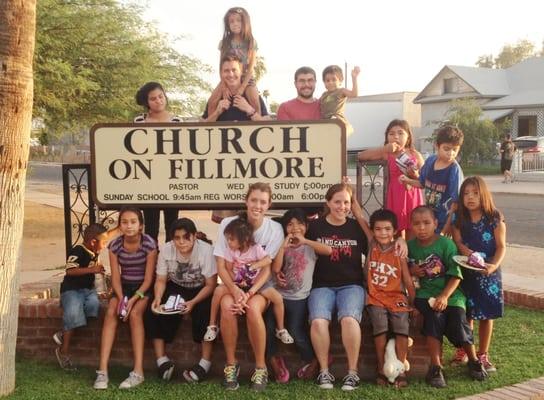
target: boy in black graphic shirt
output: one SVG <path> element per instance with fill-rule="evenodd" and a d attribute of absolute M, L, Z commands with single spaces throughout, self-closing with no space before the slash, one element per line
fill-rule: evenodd
<path fill-rule="evenodd" d="M 55 352 L 60 367 L 66 370 L 74 370 L 69 354 L 69 343 L 75 329 L 87 325 L 87 317 L 97 317 L 99 309 L 99 300 L 94 286 L 95 274 L 104 273 L 104 268 L 98 261 L 98 254 L 105 247 L 108 236 L 106 228 L 98 224 L 91 224 L 85 230 L 83 235 L 84 243 L 73 247 L 68 256 L 66 264 L 66 273 L 60 288 L 61 295 L 60 302 L 63 309 L 63 330 L 57 332 L 52 336 L 57 345 Z"/>

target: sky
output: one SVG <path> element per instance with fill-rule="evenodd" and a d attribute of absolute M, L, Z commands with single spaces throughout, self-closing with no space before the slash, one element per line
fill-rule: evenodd
<path fill-rule="evenodd" d="M 353 0 L 276 0 L 272 1 L 250 0 L 231 2 L 215 0 L 149 0 L 144 19 L 155 22 L 158 29 L 172 37 L 183 37 L 173 45 L 179 51 L 197 58 L 213 67 L 215 74 L 203 76 L 214 86 L 218 83 L 219 52 L 217 47 L 223 33 L 223 16 L 230 7 L 242 6 L 250 13 L 253 34 L 258 43 L 260 56 L 264 56 L 268 72 L 258 83 L 259 91 L 270 90 L 269 101 L 283 102 L 296 96 L 293 81 L 294 70 L 305 64 L 315 69 L 319 78 L 315 94 L 318 98 L 324 89 L 321 79 L 321 72 L 326 65 L 335 64 L 342 66 L 347 62 L 349 71 L 355 65 L 360 66 L 359 94 L 364 95 L 406 91 L 420 92 L 440 70 L 445 65 L 473 66 L 481 54 L 497 55 L 505 44 L 528 38 L 540 49 L 544 38 L 544 2 L 537 0 L 457 0 L 453 1 L 431 0 L 383 0 L 375 1 Z"/>

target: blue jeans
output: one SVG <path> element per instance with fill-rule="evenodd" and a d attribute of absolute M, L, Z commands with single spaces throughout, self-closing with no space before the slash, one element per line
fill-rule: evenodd
<path fill-rule="evenodd" d="M 365 302 L 365 291 L 363 287 L 358 285 L 348 285 L 339 287 L 324 287 L 312 289 L 308 300 L 309 317 L 310 321 L 317 319 L 324 319 L 332 322 L 332 315 L 336 309 L 337 315 L 338 321 L 345 317 L 351 317 L 355 319 L 360 323 Z"/>
<path fill-rule="evenodd" d="M 69 290 L 61 293 L 60 301 L 63 312 L 63 328 L 65 332 L 79 327 L 87 325 L 87 317 L 97 317 L 99 310 L 99 300 L 95 289 L 88 289 Z"/>
<path fill-rule="evenodd" d="M 307 315 L 308 315 L 307 306 L 307 299 L 295 300 L 284 299 L 285 317 L 285 326 L 293 338 L 296 347 L 303 361 L 307 363 L 315 358 L 309 335 L 309 331 Z M 266 350 L 267 357 L 275 356 L 278 352 L 277 347 L 277 338 L 275 337 L 276 321 L 273 311 L 273 307 L 269 307 L 265 314 L 265 323 L 267 331 Z"/>

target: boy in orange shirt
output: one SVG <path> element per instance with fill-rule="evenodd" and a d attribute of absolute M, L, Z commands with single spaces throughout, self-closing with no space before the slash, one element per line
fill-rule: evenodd
<path fill-rule="evenodd" d="M 397 357 L 402 363 L 407 359 L 409 330 L 409 313 L 414 310 L 412 306 L 415 295 L 415 288 L 407 264 L 407 260 L 398 256 L 395 250 L 395 235 L 398 229 L 396 216 L 391 210 L 381 209 L 374 212 L 370 217 L 370 229 L 359 213 L 354 212 L 368 239 L 369 245 L 369 251 L 364 268 L 368 287 L 366 305 L 372 324 L 377 360 L 377 384 L 383 386 L 389 383 L 383 373 L 385 349 L 389 333 L 395 337 L 395 345 Z M 407 380 L 404 372 L 395 379 L 395 387 L 407 387 Z"/>

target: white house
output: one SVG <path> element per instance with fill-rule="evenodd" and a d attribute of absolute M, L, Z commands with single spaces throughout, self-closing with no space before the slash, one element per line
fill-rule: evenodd
<path fill-rule="evenodd" d="M 392 119 L 404 119 L 408 121 L 415 135 L 421 126 L 421 120 L 420 105 L 412 103 L 417 93 L 415 92 L 399 92 L 394 93 L 361 96 L 347 100 L 345 112 L 346 117 L 353 127 L 353 133 L 347 137 L 347 147 L 348 151 L 356 151 L 361 149 L 383 145 L 384 141 L 384 133 L 387 126 Z"/>
<path fill-rule="evenodd" d="M 434 122 L 443 120 L 452 100 L 462 98 L 474 98 L 481 106 L 484 112 L 484 116 L 494 121 L 499 121 L 507 117 L 512 118 L 512 136 L 544 136 L 544 57 L 534 57 L 506 69 L 496 69 L 446 65 L 440 71 L 415 98 L 414 103 L 421 105 L 421 117 L 422 125 L 419 140 L 429 137 L 437 126 Z"/>

